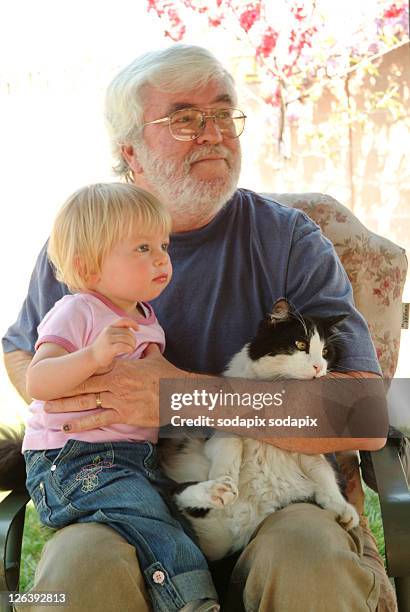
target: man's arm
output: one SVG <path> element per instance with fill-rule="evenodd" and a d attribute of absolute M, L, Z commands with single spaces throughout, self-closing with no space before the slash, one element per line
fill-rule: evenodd
<path fill-rule="evenodd" d="M 352 450 L 364 450 L 371 451 L 378 450 L 384 447 L 386 443 L 386 438 L 351 438 L 341 437 L 339 438 L 282 438 L 264 439 L 263 441 L 285 450 L 307 454 L 321 454 Z M 379 375 L 372 372 L 354 371 L 348 372 L 329 372 L 325 378 L 330 378 L 334 379 L 339 378 L 352 378 L 356 379 L 367 378 L 382 379 Z M 381 387 L 379 392 L 384 393 Z"/>
<path fill-rule="evenodd" d="M 352 450 L 364 450 L 372 451 L 382 449 L 386 442 L 386 438 L 346 438 L 342 437 L 338 438 L 282 438 L 262 439 L 263 442 L 273 445 L 284 450 L 307 454 L 321 454 Z"/>
<path fill-rule="evenodd" d="M 4 361 L 7 373 L 11 382 L 25 402 L 28 404 L 32 401 L 32 399 L 27 392 L 26 385 L 26 375 L 28 367 L 33 357 L 33 354 L 22 350 L 16 350 L 4 354 Z"/>
<path fill-rule="evenodd" d="M 73 397 L 64 398 L 46 404 L 46 411 L 55 413 L 60 412 L 72 412 L 90 409 L 90 415 L 70 420 L 70 433 L 106 426 L 115 423 L 125 423 L 145 427 L 159 427 L 159 380 L 172 378 L 199 381 L 214 378 L 207 375 L 189 373 L 175 367 L 163 357 L 156 346 L 150 345 L 147 357 L 136 361 L 116 361 L 112 371 L 101 376 L 94 376 L 72 392 Z M 386 439 L 372 438 L 302 438 L 271 438 L 264 441 L 290 451 L 314 454 L 332 452 L 343 450 L 376 450 L 384 445 Z M 94 414 L 92 409 L 96 407 L 95 392 L 101 393 L 102 404 L 106 411 Z M 360 373 L 353 372 L 355 377 Z M 365 378 L 367 373 L 361 373 Z"/>
<path fill-rule="evenodd" d="M 137 362 L 116 362 L 114 371 L 101 376 L 91 378 L 79 388 L 70 392 L 73 396 L 53 402 L 52 412 L 78 411 L 87 409 L 91 410 L 96 407 L 95 392 L 101 392 L 104 406 L 106 411 L 97 415 L 91 415 L 71 422 L 72 427 L 71 432 L 84 430 L 120 422 L 155 428 L 158 424 L 158 393 L 153 374 L 154 368 L 158 366 L 157 383 L 159 378 L 186 377 L 198 380 L 211 378 L 207 375 L 193 374 L 179 370 L 167 362 L 154 346 L 153 355 Z M 299 438 L 270 438 L 263 441 L 289 451 L 310 454 L 317 454 L 349 450 L 377 450 L 385 446 L 386 438 Z M 7 372 L 12 383 L 22 397 L 28 403 L 32 402 L 26 391 L 26 373 L 33 356 L 27 352 L 18 350 L 3 355 Z M 350 372 L 342 374 L 337 373 L 337 377 L 373 377 L 380 378 L 376 374 L 365 372 Z M 144 374 L 138 382 L 136 378 L 139 372 L 131 372 L 130 368 L 144 365 Z"/>

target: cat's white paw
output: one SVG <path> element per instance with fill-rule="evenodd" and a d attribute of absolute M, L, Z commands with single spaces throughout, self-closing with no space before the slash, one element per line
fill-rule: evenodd
<path fill-rule="evenodd" d="M 316 502 L 323 508 L 335 512 L 337 516 L 337 520 L 344 529 L 349 530 L 355 527 L 359 524 L 359 516 L 355 508 L 340 495 L 340 499 L 327 495 L 322 494 L 320 495 L 316 495 Z"/>
<path fill-rule="evenodd" d="M 193 484 L 188 486 L 174 496 L 174 499 L 178 507 L 182 510 L 189 508 L 190 510 L 197 508 L 203 509 L 222 508 L 234 502 L 238 495 L 238 490 L 234 480 L 229 476 L 225 475 L 214 479 Z"/>
<path fill-rule="evenodd" d="M 338 521 L 341 525 L 341 526 L 347 530 L 349 530 L 359 525 L 359 516 L 355 508 L 350 504 L 346 502 L 341 510 L 338 514 Z"/>
<path fill-rule="evenodd" d="M 222 476 L 212 481 L 208 481 L 208 492 L 211 504 L 216 508 L 222 508 L 233 503 L 236 499 L 238 495 L 238 487 L 230 476 Z"/>

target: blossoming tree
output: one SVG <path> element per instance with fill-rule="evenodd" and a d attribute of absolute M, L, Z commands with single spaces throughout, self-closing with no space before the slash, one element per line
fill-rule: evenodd
<path fill-rule="evenodd" d="M 330 0 L 146 0 L 147 8 L 158 16 L 165 35 L 174 41 L 183 41 L 195 19 L 200 20 L 211 29 L 222 29 L 234 35 L 238 43 L 238 55 L 244 52 L 254 58 L 259 83 L 258 94 L 268 106 L 275 108 L 279 118 L 277 136 L 281 144 L 286 119 L 290 117 L 299 103 L 318 99 L 325 87 L 343 78 L 347 72 L 359 63 L 385 51 L 408 38 L 408 5 L 406 0 L 360 0 L 345 2 L 343 7 Z M 393 95 L 390 101 L 393 106 L 398 104 Z"/>

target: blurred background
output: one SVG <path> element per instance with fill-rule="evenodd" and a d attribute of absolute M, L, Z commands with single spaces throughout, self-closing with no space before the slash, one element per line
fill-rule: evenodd
<path fill-rule="evenodd" d="M 206 46 L 215 53 L 235 76 L 240 96 L 239 107 L 249 116 L 243 137 L 243 167 L 240 185 L 259 191 L 328 192 L 353 211 L 366 226 L 410 250 L 410 63 L 407 1 L 401 0 L 345 0 L 344 4 L 331 0 L 277 1 L 189 0 L 97 0 L 63 2 L 59 0 L 17 0 L 0 5 L 0 107 L 1 229 L 0 253 L 2 288 L 0 327 L 2 334 L 16 317 L 27 290 L 29 278 L 38 253 L 48 235 L 55 213 L 70 193 L 86 183 L 114 180 L 103 120 L 103 99 L 106 86 L 119 70 L 143 51 L 166 46 L 178 41 Z M 25 410 L 0 366 L 1 421 L 11 423 L 22 418 Z M 398 376 L 410 377 L 410 331 L 403 331 Z M 405 301 L 410 301 L 410 288 L 407 284 Z"/>

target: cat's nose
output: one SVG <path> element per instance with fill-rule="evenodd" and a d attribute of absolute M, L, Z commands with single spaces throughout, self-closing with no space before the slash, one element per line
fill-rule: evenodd
<path fill-rule="evenodd" d="M 315 365 L 313 365 L 313 367 L 315 371 L 315 376 L 316 378 L 319 374 L 321 369 L 321 366 Z"/>

